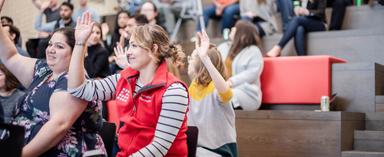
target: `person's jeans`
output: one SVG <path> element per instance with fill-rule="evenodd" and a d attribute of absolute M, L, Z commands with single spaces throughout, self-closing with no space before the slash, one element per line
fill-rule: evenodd
<path fill-rule="evenodd" d="M 320 20 L 313 18 L 315 17 L 303 16 L 297 16 L 292 19 L 292 21 L 288 24 L 287 29 L 284 33 L 282 38 L 278 44 L 282 49 L 286 44 L 287 44 L 290 39 L 294 37 L 295 48 L 297 53 L 297 55 L 302 56 L 306 55 L 305 48 L 305 33 L 309 32 L 320 31 L 325 31 L 325 27 L 324 23 Z"/>
<path fill-rule="evenodd" d="M 234 26 L 235 22 L 236 22 L 235 15 L 239 15 L 240 11 L 239 4 L 237 3 L 226 7 L 223 11 L 222 15 L 221 16 L 217 16 L 215 12 L 216 8 L 215 4 L 214 6 L 213 4 L 204 9 L 203 14 L 205 26 L 206 28 L 208 25 L 208 23 L 210 18 L 217 19 L 221 19 L 221 31 L 222 33 L 225 28 L 229 28 L 229 29 Z M 197 24 L 197 31 L 201 31 L 200 25 L 198 21 Z M 223 17 L 225 18 L 222 18 Z"/>
<path fill-rule="evenodd" d="M 277 5 L 279 10 L 281 14 L 283 29 L 283 33 L 287 29 L 289 22 L 293 19 L 294 15 L 295 17 L 292 0 L 276 0 Z"/>

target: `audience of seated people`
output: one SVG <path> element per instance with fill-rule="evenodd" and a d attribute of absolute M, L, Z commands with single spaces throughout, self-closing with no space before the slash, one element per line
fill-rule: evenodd
<path fill-rule="evenodd" d="M 101 128 L 102 121 L 100 112 L 101 108 L 100 103 L 95 101 L 87 103 L 70 95 L 67 91 L 67 73 L 72 53 L 77 49 L 84 49 L 85 43 L 76 42 L 74 28 L 60 28 L 55 31 L 49 41 L 48 47 L 45 47 L 46 59 L 36 59 L 22 56 L 17 53 L 17 49 L 4 30 L 0 25 L 0 48 L 2 52 L 0 56 L 1 61 L 20 82 L 25 87 L 28 89 L 26 95 L 22 97 L 16 107 L 16 111 L 12 123 L 17 125 L 24 126 L 26 130 L 24 141 L 25 145 L 22 151 L 22 156 L 81 156 L 85 151 L 97 149 L 105 155 L 105 150 L 103 142 L 101 138 L 98 134 L 98 128 Z M 0 9 L 1 11 L 5 0 L 0 0 Z M 83 31 L 78 26 L 76 34 Z"/>
<path fill-rule="evenodd" d="M 47 37 L 55 30 L 59 28 L 69 27 L 74 28 L 74 27 L 76 23 L 72 18 L 73 11 L 74 7 L 71 3 L 65 2 L 63 2 L 60 7 L 59 11 L 59 15 L 60 15 L 58 20 L 43 24 L 42 22 L 43 12 L 39 12 L 41 13 L 36 17 L 35 24 L 35 29 L 40 32 L 39 38 L 40 37 Z"/>
<path fill-rule="evenodd" d="M 60 7 L 60 11 L 59 13 L 60 17 L 58 20 L 43 24 L 42 23 L 42 14 L 39 14 L 36 18 L 35 24 L 35 28 L 39 33 L 39 37 L 40 39 L 37 48 L 37 58 L 45 58 L 44 48 L 47 47 L 48 41 L 49 41 L 49 37 L 53 31 L 59 28 L 69 27 L 70 28 L 74 28 L 76 23 L 72 18 L 72 15 L 74 7 L 71 3 L 65 2 L 63 2 Z"/>
<path fill-rule="evenodd" d="M 167 57 L 182 58 L 180 47 L 169 45 L 166 40 L 165 24 L 170 21 L 162 21 L 157 3 L 125 0 L 120 1 L 121 11 L 117 13 L 111 42 L 103 42 L 104 29 L 96 22 L 93 26 L 91 21 L 101 22 L 96 11 L 87 6 L 87 0 L 79 0 L 80 7 L 72 15 L 74 8 L 71 3 L 65 2 L 58 6 L 56 0 L 43 1 L 31 0 L 40 12 L 35 21 L 35 27 L 42 39 L 39 45 L 39 58 L 47 58 L 44 60 L 27 58 L 30 54 L 21 48 L 21 39 L 20 32 L 13 24 L 12 17 L 1 16 L 2 28 L 0 25 L 0 49 L 5 50 L 0 56 L 5 66 L 0 64 L 0 101 L 4 122 L 25 126 L 27 135 L 22 155 L 50 155 L 55 154 L 80 155 L 89 149 L 98 149 L 105 153 L 103 142 L 97 133 L 101 123 L 100 108 L 101 102 L 93 100 L 108 100 L 114 98 L 121 98 L 117 85 L 121 85 L 120 75 L 127 71 L 156 72 L 152 74 L 158 76 L 158 69 L 172 73 L 180 79 L 180 74 L 171 60 L 165 59 Z M 280 41 L 266 55 L 271 57 L 280 56 L 282 50 L 290 39 L 294 38 L 297 55 L 305 55 L 305 33 L 326 30 L 325 9 L 327 5 L 333 7 L 329 30 L 341 30 L 346 7 L 351 4 L 351 0 L 300 0 L 300 6 L 294 6 L 291 0 L 212 0 L 213 4 L 206 7 L 203 12 L 205 28 L 210 18 L 221 19 L 221 31 L 231 27 L 230 40 L 216 47 L 209 44 L 209 39 L 205 32 L 199 35 L 195 50 L 188 61 L 188 74 L 193 78 L 188 90 L 182 82 L 169 87 L 177 86 L 182 94 L 189 90 L 190 101 L 188 117 L 188 124 L 199 127 L 199 145 L 197 155 L 207 156 L 212 155 L 237 156 L 236 133 L 234 122 L 234 109 L 255 110 L 260 108 L 262 95 L 260 84 L 260 78 L 264 64 L 260 38 L 278 32 L 276 17 L 278 10 L 282 16 L 284 34 Z M 123 132 L 119 138 L 120 151 L 118 155 L 129 155 L 141 153 L 156 153 L 164 155 L 168 153 L 185 154 L 184 136 L 177 134 L 167 144 L 166 148 L 154 149 L 158 145 L 153 142 L 160 139 L 153 137 L 146 139 L 146 144 L 138 142 L 134 148 L 129 147 L 122 141 L 133 135 Z M 72 97 L 67 90 L 67 73 L 72 62 L 77 62 L 80 53 L 84 55 L 83 63 L 74 63 L 78 69 L 73 71 L 81 71 L 83 66 L 90 79 L 99 79 L 95 80 L 78 79 L 76 85 L 70 85 L 73 95 L 80 98 Z M 154 69 L 148 71 L 142 67 L 135 67 L 135 55 L 132 49 L 142 49 L 152 54 L 144 57 L 146 63 L 157 63 Z M 152 131 L 158 129 L 171 133 L 170 129 L 160 123 L 169 121 L 163 119 L 150 122 Z M 186 108 L 179 108 L 184 116 L 176 117 L 184 123 L 177 126 L 177 130 L 185 132 Z M 227 143 L 209 136 L 210 128 L 224 128 L 217 132 Z M 114 61 L 125 71 L 113 70 L 114 75 L 104 78 L 111 74 L 110 67 Z M 76 27 L 76 17 L 81 17 L 76 32 L 80 34 L 75 37 L 71 28 Z M 175 108 L 165 106 L 155 114 L 159 115 Z M 144 86 L 152 82 L 146 78 L 143 81 L 139 74 L 137 80 Z M 183 151 L 177 152 L 170 146 L 181 141 L 183 143 L 178 148 Z M 18 79 L 28 89 L 25 94 L 19 89 Z M 121 101 L 118 105 L 125 114 L 127 108 Z M 65 143 L 67 138 L 76 138 L 77 143 Z M 29 117 L 36 114 L 42 118 L 39 122 Z M 115 89 L 106 90 L 104 85 L 114 85 Z M 126 126 L 123 130 L 138 129 L 133 126 Z M 132 92 L 139 92 L 140 86 L 134 88 Z M 87 95 L 79 95 L 80 90 L 84 90 Z M 156 131 L 150 135 L 162 136 Z M 127 117 L 122 116 L 123 121 L 128 122 Z M 74 77 L 69 75 L 69 81 L 73 81 Z M 169 69 L 164 70 L 164 61 Z M 83 77 L 82 72 L 74 76 Z M 79 99 L 89 100 L 88 104 Z M 42 23 L 44 15 L 47 23 Z M 181 82 L 176 77 L 172 81 Z M 164 89 L 162 94 L 170 94 Z M 178 94 L 188 99 L 188 95 Z M 197 22 L 197 31 L 201 27 Z M 220 120 L 220 126 L 214 126 Z M 82 134 L 70 134 L 75 132 L 81 132 Z M 226 117 L 225 124 L 221 120 Z M 50 94 L 40 94 L 46 91 Z M 81 148 L 86 144 L 86 149 Z M 110 93 L 111 97 L 105 96 Z M 88 32 L 91 25 L 92 29 Z"/>

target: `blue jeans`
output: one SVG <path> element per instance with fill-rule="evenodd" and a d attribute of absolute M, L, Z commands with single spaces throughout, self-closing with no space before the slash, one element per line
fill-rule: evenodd
<path fill-rule="evenodd" d="M 321 20 L 315 19 L 311 17 L 305 16 L 295 16 L 297 17 L 293 17 L 293 18 L 289 24 L 288 23 L 287 29 L 284 33 L 282 38 L 278 44 L 282 49 L 286 44 L 287 44 L 290 39 L 294 37 L 295 48 L 297 53 L 297 55 L 302 56 L 306 55 L 305 48 L 305 33 L 309 32 L 320 31 L 325 31 L 325 27 L 323 22 Z"/>
<path fill-rule="evenodd" d="M 203 14 L 205 26 L 206 28 L 208 25 L 208 23 L 210 18 L 217 19 L 221 19 L 221 31 L 222 33 L 225 28 L 229 28 L 233 27 L 236 21 L 235 17 L 233 16 L 238 15 L 239 15 L 240 11 L 239 4 L 238 3 L 225 7 L 221 16 L 217 16 L 215 12 L 216 8 L 215 4 L 214 6 L 213 4 L 204 9 Z M 197 31 L 201 31 L 200 25 L 198 21 L 197 26 Z M 224 17 L 226 18 L 221 18 Z"/>
<path fill-rule="evenodd" d="M 281 14 L 282 18 L 283 31 L 284 33 L 289 23 L 293 18 L 295 16 L 293 6 L 292 0 L 276 0 L 277 6 Z"/>

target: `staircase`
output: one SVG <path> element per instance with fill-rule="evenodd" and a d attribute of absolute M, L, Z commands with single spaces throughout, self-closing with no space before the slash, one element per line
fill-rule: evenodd
<path fill-rule="evenodd" d="M 354 135 L 354 141 L 353 150 L 347 151 L 343 151 L 342 153 L 342 157 L 384 157 L 384 112 L 376 112 L 372 113 L 366 113 L 366 117 L 365 122 L 366 126 L 366 130 L 355 130 Z"/>
<path fill-rule="evenodd" d="M 348 60 L 348 63 L 333 66 L 332 83 L 333 93 L 337 93 L 336 106 L 336 111 L 330 112 L 314 112 L 312 106 L 299 105 L 295 104 L 289 105 L 284 105 L 285 109 L 279 110 L 272 109 L 255 111 L 236 111 L 236 124 L 239 156 L 246 157 L 260 156 L 265 157 L 384 157 L 384 49 L 383 45 L 384 41 L 384 6 L 376 6 L 372 8 L 368 6 L 356 7 L 352 6 L 347 9 L 342 31 L 310 32 L 307 37 L 308 55 L 330 55 Z M 194 48 L 194 44 L 188 40 L 194 35 L 193 29 L 195 25 L 193 21 L 188 21 L 183 24 L 188 26 L 178 36 L 186 53 L 190 54 Z M 272 36 L 264 37 L 263 42 L 264 51 L 268 50 L 281 39 L 282 34 L 276 34 Z M 220 37 L 217 23 L 211 21 L 207 30 L 211 37 Z M 296 55 L 292 40 L 283 51 L 283 56 L 291 56 Z M 210 41 L 218 45 L 223 42 L 223 38 L 214 38 Z M 293 105 L 301 107 L 291 110 Z M 328 8 L 327 13 L 329 21 L 330 10 Z"/>

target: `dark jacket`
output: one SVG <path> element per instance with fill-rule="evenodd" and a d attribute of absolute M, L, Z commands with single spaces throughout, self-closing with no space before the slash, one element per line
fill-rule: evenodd
<path fill-rule="evenodd" d="M 90 78 L 94 78 L 98 77 L 103 78 L 109 75 L 109 70 L 108 55 L 108 51 L 100 44 L 96 44 L 98 45 L 89 46 L 88 49 L 88 55 L 85 59 L 85 68 Z"/>
<path fill-rule="evenodd" d="M 325 22 L 326 22 L 326 17 L 325 13 L 326 5 L 326 0 L 313 0 L 313 2 L 310 1 L 312 0 L 308 0 L 307 8 L 309 11 L 310 12 L 309 16 L 311 16 L 315 18 L 317 18 L 322 21 Z"/>

